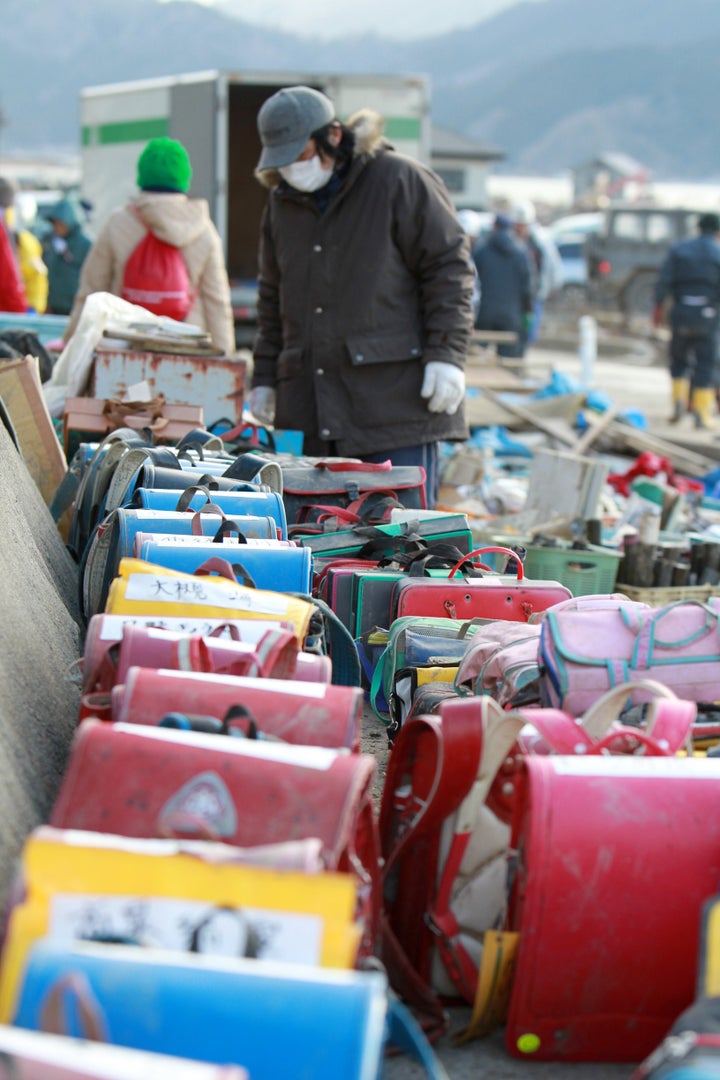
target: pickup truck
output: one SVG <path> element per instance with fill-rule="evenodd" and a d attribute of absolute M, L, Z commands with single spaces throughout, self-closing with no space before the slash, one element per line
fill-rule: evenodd
<path fill-rule="evenodd" d="M 601 306 L 618 308 L 627 317 L 634 315 L 650 315 L 653 304 L 653 293 L 659 269 L 670 247 L 678 241 L 695 233 L 698 211 L 684 208 L 639 207 L 617 205 L 608 209 L 600 231 L 587 237 L 584 250 L 588 273 L 588 293 L 590 301 Z"/>

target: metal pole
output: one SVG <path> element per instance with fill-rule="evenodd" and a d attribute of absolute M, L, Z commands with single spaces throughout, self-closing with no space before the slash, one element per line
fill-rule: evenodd
<path fill-rule="evenodd" d="M 584 315 L 579 320 L 579 355 L 581 374 L 581 382 L 584 389 L 588 390 L 592 388 L 594 380 L 594 370 L 597 353 L 597 324 L 595 318 L 589 315 Z"/>

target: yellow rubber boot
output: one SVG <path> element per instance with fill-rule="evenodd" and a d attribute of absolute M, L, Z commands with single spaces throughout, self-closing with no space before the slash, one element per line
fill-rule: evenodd
<path fill-rule="evenodd" d="M 669 422 L 674 423 L 679 422 L 688 410 L 690 394 L 690 381 L 686 378 L 677 378 L 672 380 L 672 392 L 673 412 Z"/>
<path fill-rule="evenodd" d="M 716 395 L 713 388 L 695 388 L 692 393 L 691 408 L 695 418 L 695 428 L 713 430 L 714 428 L 714 423 L 713 419 L 715 410 L 716 400 Z"/>

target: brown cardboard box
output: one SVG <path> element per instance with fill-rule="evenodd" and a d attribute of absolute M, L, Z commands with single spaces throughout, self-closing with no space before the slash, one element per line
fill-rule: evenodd
<path fill-rule="evenodd" d="M 63 436 L 65 453 L 70 460 L 79 442 L 101 441 L 108 433 L 122 426 L 138 431 L 152 427 L 155 443 L 176 443 L 195 428 L 204 428 L 203 406 L 196 405 L 160 403 L 163 399 L 156 399 L 156 407 L 146 402 L 125 403 L 90 397 L 66 398 L 63 416 Z"/>
<path fill-rule="evenodd" d="M 3 361 L 0 365 L 0 396 L 13 425 L 22 456 L 28 470 L 38 487 L 46 504 L 50 502 L 67 469 L 67 462 L 53 425 L 42 391 L 37 357 L 27 356 L 22 359 Z"/>

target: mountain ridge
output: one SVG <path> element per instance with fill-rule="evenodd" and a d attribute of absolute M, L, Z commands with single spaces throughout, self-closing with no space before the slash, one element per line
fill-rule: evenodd
<path fill-rule="evenodd" d="M 396 72 L 427 73 L 431 78 L 433 119 L 442 126 L 503 148 L 507 154 L 506 170 L 556 174 L 604 151 L 621 150 L 640 159 L 658 176 L 707 180 L 720 171 L 713 139 L 714 102 L 720 100 L 720 67 L 716 62 L 720 40 L 720 4 L 715 0 L 652 0 L 605 0 L 601 6 L 578 0 L 521 1 L 468 29 L 400 43 L 373 33 L 325 42 L 253 25 L 224 12 L 186 0 L 164 3 L 154 0 L 18 0 L 5 0 L 2 30 L 4 63 L 0 72 L 0 106 L 8 121 L 0 134 L 0 152 L 48 148 L 78 149 L 80 89 L 86 86 L 202 70 Z"/>

